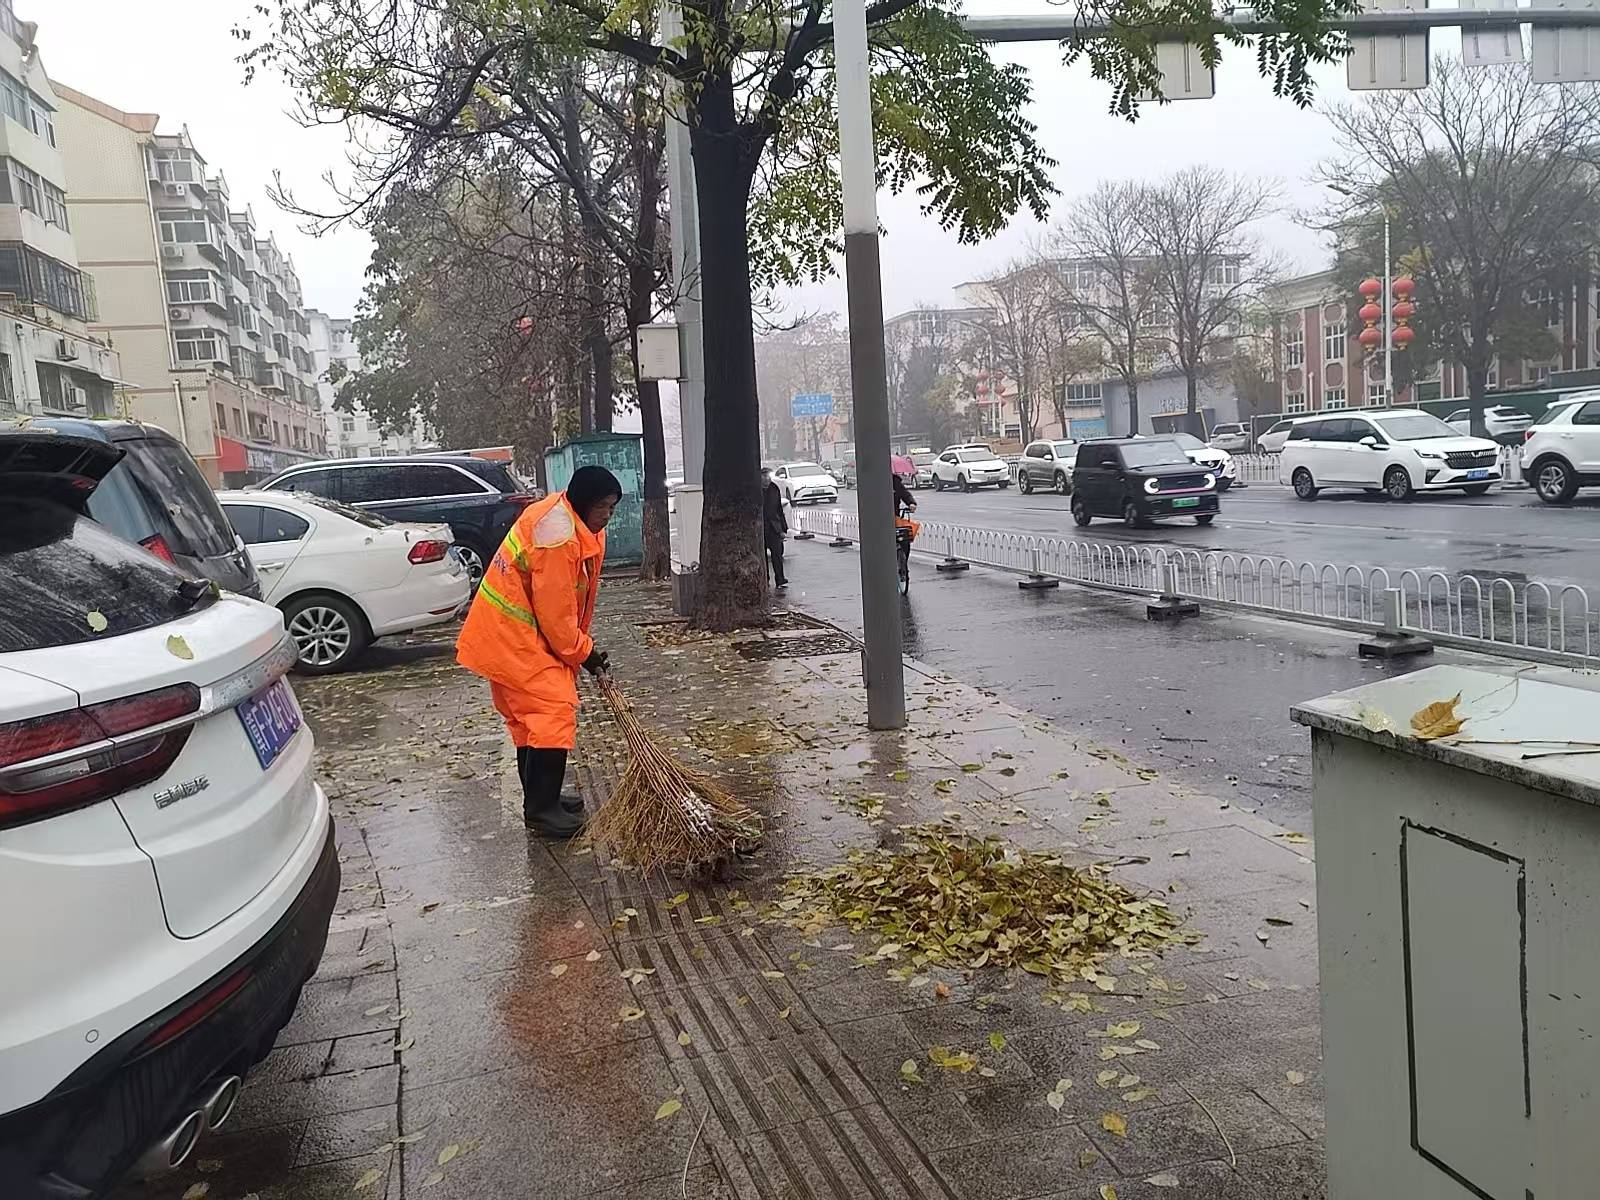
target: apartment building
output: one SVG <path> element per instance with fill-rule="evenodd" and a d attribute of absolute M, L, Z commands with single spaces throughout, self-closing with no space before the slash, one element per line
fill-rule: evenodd
<path fill-rule="evenodd" d="M 341 411 L 335 405 L 337 386 L 330 374 L 342 376 L 360 369 L 361 362 L 353 334 L 353 321 L 347 318 L 334 318 L 314 309 L 307 309 L 306 314 L 310 322 L 314 375 L 325 432 L 325 443 L 331 456 L 344 458 L 393 456 L 417 452 L 430 446 L 421 418 L 414 416 L 409 430 L 397 431 L 383 429 L 361 407 L 352 412 Z"/>
<path fill-rule="evenodd" d="M 294 266 L 269 233 L 263 236 L 250 209 L 234 210 L 224 175 L 212 171 L 186 132 L 159 133 L 157 114 L 126 113 L 58 82 L 57 136 L 72 186 L 66 204 L 79 246 L 81 267 L 93 278 L 101 309 L 89 329 L 117 345 L 127 385 L 122 393 L 132 414 L 181 436 L 213 484 L 232 486 L 258 481 L 294 463 L 325 454 L 326 442 L 310 344 L 311 326 Z"/>
<path fill-rule="evenodd" d="M 102 334 L 90 331 L 97 315 L 93 282 L 80 268 L 68 197 L 68 172 L 59 146 L 58 111 L 60 102 L 45 72 L 37 43 L 37 26 L 17 19 L 11 0 L 0 0 L 0 207 L 0 417 L 12 414 L 106 416 L 116 412 L 114 393 L 120 370 L 118 357 Z"/>

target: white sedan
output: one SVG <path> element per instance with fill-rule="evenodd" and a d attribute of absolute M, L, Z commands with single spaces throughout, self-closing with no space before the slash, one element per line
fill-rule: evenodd
<path fill-rule="evenodd" d="M 945 450 L 933 464 L 934 484 L 935 491 L 953 487 L 963 491 L 972 491 L 975 487 L 993 485 L 1003 489 L 1009 487 L 1011 481 L 1010 468 L 989 449 L 968 446 Z"/>
<path fill-rule="evenodd" d="M 263 599 L 283 610 L 285 625 L 299 650 L 299 671 L 320 675 L 344 669 L 377 637 L 410 631 L 449 621 L 465 608 L 471 593 L 470 578 L 454 550 L 451 529 L 446 525 L 395 524 L 378 515 L 306 493 L 238 491 L 217 494 L 222 508 L 247 547 L 261 581 Z"/>
<path fill-rule="evenodd" d="M 780 465 L 773 472 L 773 477 L 779 487 L 783 499 L 792 505 L 809 504 L 831 504 L 837 502 L 837 485 L 832 475 L 820 465 L 807 462 L 792 462 Z"/>
<path fill-rule="evenodd" d="M 1216 475 L 1218 491 L 1227 491 L 1237 480 L 1237 468 L 1231 454 L 1220 448 L 1208 445 L 1193 434 L 1184 432 L 1167 435 L 1160 435 L 1178 443 L 1190 459 L 1198 465 L 1203 466 Z"/>

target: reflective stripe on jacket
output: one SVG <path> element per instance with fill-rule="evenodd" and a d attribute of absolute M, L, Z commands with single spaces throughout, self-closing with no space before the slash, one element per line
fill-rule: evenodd
<path fill-rule="evenodd" d="M 576 738 L 577 670 L 593 650 L 591 627 L 605 545 L 604 533 L 594 534 L 577 516 L 562 492 L 524 509 L 488 565 L 457 641 L 457 662 L 493 683 L 493 698 L 518 746 L 570 749 Z"/>

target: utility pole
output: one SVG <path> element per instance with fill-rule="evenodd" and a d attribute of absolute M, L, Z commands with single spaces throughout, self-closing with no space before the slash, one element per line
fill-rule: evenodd
<path fill-rule="evenodd" d="M 1383 218 L 1384 262 L 1383 266 L 1384 360 L 1385 406 L 1392 407 L 1395 401 L 1392 362 L 1394 333 L 1392 317 L 1393 295 L 1393 283 L 1391 263 L 1391 229 L 1389 212 L 1386 203 L 1382 206 Z"/>
<path fill-rule="evenodd" d="M 691 143 L 681 85 L 669 81 L 670 108 L 667 117 L 667 160 L 675 320 L 679 329 L 682 377 L 678 381 L 680 418 L 685 484 L 703 484 L 705 441 L 704 400 L 704 362 L 699 275 L 700 253 L 697 198 Z M 661 34 L 664 44 L 673 45 L 683 36 L 682 12 L 677 0 L 667 0 L 662 9 Z M 686 561 L 698 561 L 698 529 L 694 530 L 696 544 Z"/>
<path fill-rule="evenodd" d="M 868 728 L 876 730 L 900 729 L 906 724 L 895 536 L 881 278 L 865 0 L 836 0 L 834 14 L 852 397 L 856 454 L 864 635 L 864 669 L 868 702 Z"/>

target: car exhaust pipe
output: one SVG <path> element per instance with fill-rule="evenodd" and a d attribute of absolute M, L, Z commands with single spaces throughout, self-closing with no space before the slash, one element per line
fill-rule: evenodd
<path fill-rule="evenodd" d="M 204 1094 L 201 1102 L 205 1117 L 205 1131 L 210 1132 L 221 1128 L 234 1110 L 242 1089 L 242 1079 L 238 1076 L 229 1076 L 216 1081 Z"/>
<path fill-rule="evenodd" d="M 206 1113 L 204 1109 L 196 1109 L 183 1117 L 168 1133 L 153 1144 L 140 1156 L 132 1172 L 139 1178 L 149 1178 L 177 1168 L 188 1158 L 206 1127 Z"/>

